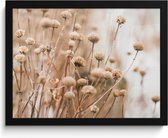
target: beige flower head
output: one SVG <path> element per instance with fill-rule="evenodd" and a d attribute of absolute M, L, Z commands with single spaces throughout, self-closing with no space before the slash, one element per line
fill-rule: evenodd
<path fill-rule="evenodd" d="M 114 89 L 113 92 L 113 96 L 115 97 L 119 97 L 120 95 L 120 90 L 116 89 Z"/>
<path fill-rule="evenodd" d="M 71 40 L 79 40 L 80 36 L 78 32 L 74 31 L 70 33 L 69 36 Z"/>
<path fill-rule="evenodd" d="M 117 69 L 113 71 L 113 79 L 116 80 L 120 79 L 122 76 L 122 72 L 119 70 Z"/>
<path fill-rule="evenodd" d="M 61 17 L 66 20 L 71 18 L 72 16 L 71 12 L 67 10 L 62 12 L 61 13 Z"/>
<path fill-rule="evenodd" d="M 19 38 L 23 36 L 24 36 L 25 32 L 26 31 L 22 29 L 18 29 L 15 33 L 16 37 Z"/>
<path fill-rule="evenodd" d="M 29 49 L 25 46 L 20 46 L 19 48 L 19 52 L 23 54 L 24 54 L 28 53 Z"/>
<path fill-rule="evenodd" d="M 121 96 L 125 96 L 125 95 L 127 91 L 125 89 L 121 89 L 120 92 L 119 96 L 120 95 Z"/>
<path fill-rule="evenodd" d="M 21 63 L 26 61 L 26 56 L 23 54 L 20 53 L 15 56 L 15 60 Z"/>
<path fill-rule="evenodd" d="M 54 19 L 52 20 L 51 21 L 52 27 L 54 28 L 58 28 L 60 26 L 60 22 L 58 20 Z"/>
<path fill-rule="evenodd" d="M 105 71 L 108 71 L 112 73 L 113 69 L 110 67 L 105 67 Z"/>
<path fill-rule="evenodd" d="M 68 87 L 75 86 L 76 85 L 76 81 L 73 77 L 69 76 L 67 76 L 63 78 L 62 81 L 63 84 Z"/>
<path fill-rule="evenodd" d="M 122 16 L 117 16 L 116 22 L 120 25 L 125 23 L 126 21 L 126 19 Z"/>
<path fill-rule="evenodd" d="M 53 86 L 55 88 L 59 82 L 59 79 L 57 78 L 55 79 L 50 79 L 49 82 L 52 88 Z"/>
<path fill-rule="evenodd" d="M 84 95 L 88 94 L 86 95 L 93 95 L 97 93 L 97 91 L 93 86 L 89 85 L 84 85 L 86 86 L 82 87 L 81 91 Z"/>
<path fill-rule="evenodd" d="M 156 103 L 160 101 L 160 96 L 154 96 L 151 98 L 154 103 Z"/>
<path fill-rule="evenodd" d="M 79 31 L 81 29 L 81 25 L 78 23 L 76 23 L 74 27 L 75 32 L 76 31 Z"/>
<path fill-rule="evenodd" d="M 93 32 L 88 35 L 88 40 L 93 43 L 97 43 L 99 41 L 99 37 L 98 34 L 97 34 Z"/>
<path fill-rule="evenodd" d="M 109 61 L 111 64 L 116 62 L 116 59 L 114 57 L 111 57 L 110 56 Z"/>
<path fill-rule="evenodd" d="M 135 42 L 133 45 L 134 49 L 137 51 L 142 51 L 144 48 L 144 46 L 142 42 Z"/>
<path fill-rule="evenodd" d="M 99 108 L 95 105 L 93 105 L 90 107 L 90 111 L 93 113 L 95 113 L 99 112 Z"/>
<path fill-rule="evenodd" d="M 74 99 L 75 98 L 75 94 L 71 91 L 69 91 L 65 93 L 64 96 L 66 99 L 71 100 L 69 99 Z"/>
<path fill-rule="evenodd" d="M 46 29 L 50 27 L 52 27 L 52 20 L 50 18 L 46 17 L 44 17 L 41 21 L 40 23 L 43 28 Z"/>
<path fill-rule="evenodd" d="M 38 55 L 41 53 L 41 49 L 39 48 L 35 48 L 34 51 L 35 54 Z"/>
<path fill-rule="evenodd" d="M 82 67 L 86 66 L 86 61 L 83 57 L 79 56 L 75 57 L 72 59 L 72 61 L 76 67 Z"/>
<path fill-rule="evenodd" d="M 35 44 L 35 40 L 33 38 L 29 37 L 25 40 L 25 41 L 27 45 L 34 45 Z"/>
<path fill-rule="evenodd" d="M 74 56 L 74 52 L 71 50 L 67 50 L 66 52 L 66 56 L 69 57 L 73 57 Z"/>
<path fill-rule="evenodd" d="M 77 80 L 77 84 L 80 86 L 83 86 L 88 84 L 88 80 L 83 78 L 81 78 Z"/>
<path fill-rule="evenodd" d="M 48 48 L 44 45 L 40 45 L 39 47 L 41 51 L 41 52 L 45 52 L 47 49 Z"/>
<path fill-rule="evenodd" d="M 39 74 L 38 82 L 42 84 L 45 84 L 46 82 L 47 75 L 45 71 L 41 71 Z"/>
<path fill-rule="evenodd" d="M 96 79 L 100 78 L 104 78 L 104 70 L 101 68 L 94 68 L 91 72 L 91 76 Z"/>
<path fill-rule="evenodd" d="M 104 71 L 104 79 L 108 80 L 112 79 L 112 73 L 108 71 Z"/>
<path fill-rule="evenodd" d="M 100 61 L 104 60 L 105 56 L 103 52 L 98 52 L 95 54 L 95 58 L 99 61 Z"/>
<path fill-rule="evenodd" d="M 74 48 L 76 44 L 75 41 L 70 39 L 68 43 L 69 48 L 72 49 L 73 49 L 73 46 Z"/>

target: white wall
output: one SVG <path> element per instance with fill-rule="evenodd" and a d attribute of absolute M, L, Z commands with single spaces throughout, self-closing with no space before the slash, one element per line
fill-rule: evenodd
<path fill-rule="evenodd" d="M 5 10 L 5 4 L 4 0 L 1 0 L 0 3 L 0 55 L 0 138 L 38 138 L 54 137 L 69 138 L 82 138 L 93 137 L 100 138 L 105 137 L 130 138 L 166 138 L 168 134 L 168 128 L 167 126 L 163 127 L 153 127 L 151 126 L 147 127 L 138 126 L 140 127 L 118 126 L 112 126 L 110 127 L 104 126 L 98 127 L 100 126 L 78 126 L 74 127 L 70 126 L 59 126 L 61 127 L 55 126 L 48 126 L 44 127 L 40 126 L 34 127 L 31 126 L 27 127 L 23 126 L 19 127 L 8 127 L 4 125 L 5 123 L 5 74 L 4 76 L 5 70 L 5 40 Z"/>

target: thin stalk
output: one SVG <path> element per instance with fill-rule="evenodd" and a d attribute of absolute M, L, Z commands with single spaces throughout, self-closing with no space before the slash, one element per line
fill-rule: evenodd
<path fill-rule="evenodd" d="M 94 47 L 94 43 L 92 43 L 91 58 L 89 69 L 88 74 L 90 73 L 92 65 L 93 57 Z"/>
<path fill-rule="evenodd" d="M 104 117 L 105 119 L 110 112 L 113 107 L 113 106 L 115 102 L 116 98 L 115 96 L 114 99 L 110 107 Z"/>
<path fill-rule="evenodd" d="M 20 29 L 19 18 L 19 9 L 17 9 L 17 21 L 18 29 Z"/>
<path fill-rule="evenodd" d="M 19 81 L 18 80 L 15 70 L 13 68 L 14 75 L 18 89 L 20 91 Z"/>
<path fill-rule="evenodd" d="M 114 41 L 116 39 L 119 28 L 120 24 L 118 24 L 114 37 Z"/>
<path fill-rule="evenodd" d="M 122 118 L 124 118 L 124 95 L 122 98 Z"/>
<path fill-rule="evenodd" d="M 156 101 L 154 104 L 153 114 L 153 118 L 155 118 L 156 105 Z"/>

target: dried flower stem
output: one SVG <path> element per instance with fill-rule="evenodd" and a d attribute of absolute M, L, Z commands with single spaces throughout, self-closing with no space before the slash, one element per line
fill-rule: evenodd
<path fill-rule="evenodd" d="M 94 47 L 94 43 L 92 43 L 91 55 L 91 59 L 89 68 L 88 75 L 90 73 L 92 65 L 93 57 Z"/>
<path fill-rule="evenodd" d="M 121 24 L 118 24 L 114 37 L 114 41 L 116 39 L 117 35 L 120 25 Z"/>
<path fill-rule="evenodd" d="M 18 80 L 15 70 L 13 68 L 14 75 L 18 89 L 20 91 L 19 81 Z"/>
<path fill-rule="evenodd" d="M 124 95 L 122 98 L 122 118 L 124 118 Z"/>
<path fill-rule="evenodd" d="M 113 107 L 114 103 L 115 103 L 116 97 L 114 97 L 113 101 L 110 107 L 104 117 L 105 119 L 110 112 Z"/>
<path fill-rule="evenodd" d="M 20 29 L 19 18 L 19 9 L 17 9 L 17 21 L 18 29 Z"/>
<path fill-rule="evenodd" d="M 155 118 L 156 105 L 156 101 L 154 104 L 153 114 L 153 118 Z"/>

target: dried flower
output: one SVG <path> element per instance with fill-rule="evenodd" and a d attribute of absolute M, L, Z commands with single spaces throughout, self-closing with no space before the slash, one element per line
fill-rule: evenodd
<path fill-rule="evenodd" d="M 80 36 L 79 33 L 78 33 L 75 31 L 74 31 L 70 33 L 69 36 L 71 40 L 79 40 Z"/>
<path fill-rule="evenodd" d="M 54 28 L 58 28 L 60 26 L 60 22 L 58 20 L 54 19 L 52 20 L 51 21 L 52 27 Z"/>
<path fill-rule="evenodd" d="M 94 87 L 90 85 L 85 85 L 87 86 L 82 87 L 81 91 L 85 96 L 85 94 L 92 95 L 97 93 L 97 91 Z"/>
<path fill-rule="evenodd" d="M 114 89 L 116 90 L 113 90 L 113 96 L 115 97 L 119 97 L 120 95 L 120 91 L 118 89 Z"/>
<path fill-rule="evenodd" d="M 47 76 L 46 72 L 45 71 L 41 71 L 39 74 L 38 82 L 42 84 L 45 84 Z"/>
<path fill-rule="evenodd" d="M 100 110 L 99 109 L 96 105 L 92 105 L 90 108 L 90 110 L 92 113 L 96 113 Z"/>
<path fill-rule="evenodd" d="M 143 43 L 139 42 L 135 42 L 133 45 L 133 46 L 136 51 L 141 51 L 145 48 L 144 47 Z"/>
<path fill-rule="evenodd" d="M 34 51 L 35 54 L 39 55 L 41 53 L 41 49 L 39 48 L 35 48 Z"/>
<path fill-rule="evenodd" d="M 100 52 L 98 52 L 95 54 L 95 58 L 99 61 L 100 61 L 104 60 L 104 56 L 105 58 L 104 53 Z"/>
<path fill-rule="evenodd" d="M 64 11 L 62 12 L 61 13 L 61 17 L 65 19 L 65 20 L 71 18 L 72 16 L 72 15 L 70 11 Z"/>
<path fill-rule="evenodd" d="M 24 36 L 25 32 L 26 31 L 22 29 L 18 29 L 15 33 L 15 35 L 19 38 L 23 36 Z"/>
<path fill-rule="evenodd" d="M 110 67 L 105 67 L 105 71 L 108 71 L 112 73 L 113 69 Z"/>
<path fill-rule="evenodd" d="M 109 61 L 111 64 L 116 62 L 116 59 L 114 57 L 111 57 L 110 56 Z"/>
<path fill-rule="evenodd" d="M 139 67 L 135 67 L 133 70 L 134 72 L 138 72 L 139 71 Z"/>
<path fill-rule="evenodd" d="M 73 77 L 69 76 L 67 76 L 63 78 L 62 81 L 63 84 L 68 87 L 75 86 L 76 85 L 76 81 Z"/>
<path fill-rule="evenodd" d="M 51 86 L 55 88 L 59 82 L 59 79 L 57 78 L 55 79 L 50 79 L 49 82 Z"/>
<path fill-rule="evenodd" d="M 117 69 L 113 71 L 113 79 L 116 80 L 120 79 L 122 76 L 122 72 L 119 70 Z"/>
<path fill-rule="evenodd" d="M 47 47 L 43 45 L 40 45 L 39 47 L 41 51 L 41 52 L 45 52 L 47 49 Z"/>
<path fill-rule="evenodd" d="M 77 84 L 80 86 L 83 86 L 88 84 L 88 80 L 83 78 L 81 78 L 77 80 Z"/>
<path fill-rule="evenodd" d="M 125 89 L 121 89 L 120 92 L 119 96 L 120 94 L 120 96 L 124 96 L 127 91 Z"/>
<path fill-rule="evenodd" d="M 66 52 L 66 56 L 69 57 L 73 57 L 74 56 L 74 52 L 71 50 L 67 50 Z"/>
<path fill-rule="evenodd" d="M 97 43 L 99 40 L 99 38 L 97 34 L 93 32 L 88 35 L 88 40 L 93 43 Z"/>
<path fill-rule="evenodd" d="M 76 23 L 74 27 L 74 31 L 75 30 L 77 31 L 81 29 L 81 25 L 78 23 Z"/>
<path fill-rule="evenodd" d="M 152 99 L 153 102 L 156 103 L 160 101 L 160 96 L 153 96 Z"/>
<path fill-rule="evenodd" d="M 140 75 L 143 77 L 145 76 L 146 72 L 143 70 L 139 70 Z"/>
<path fill-rule="evenodd" d="M 20 53 L 15 56 L 15 60 L 21 63 L 26 61 L 26 56 L 23 54 Z"/>
<path fill-rule="evenodd" d="M 42 19 L 40 23 L 42 27 L 46 29 L 50 27 L 52 27 L 52 22 L 50 18 L 45 17 L 45 18 Z"/>
<path fill-rule="evenodd" d="M 20 46 L 19 48 L 19 52 L 24 54 L 28 53 L 29 49 L 25 46 Z"/>
<path fill-rule="evenodd" d="M 97 79 L 98 78 L 103 78 L 104 76 L 104 70 L 100 68 L 95 68 L 91 71 L 91 75 L 92 77 Z"/>
<path fill-rule="evenodd" d="M 86 61 L 83 57 L 79 56 L 75 57 L 72 59 L 72 61 L 76 67 L 84 67 L 86 65 Z"/>
<path fill-rule="evenodd" d="M 111 79 L 112 79 L 112 73 L 108 71 L 104 71 L 104 79 L 108 80 Z"/>
<path fill-rule="evenodd" d="M 72 49 L 73 49 L 74 46 L 75 48 L 75 41 L 70 39 L 68 43 L 69 48 Z"/>
<path fill-rule="evenodd" d="M 74 99 L 75 98 L 75 94 L 71 91 L 69 91 L 65 93 L 64 96 L 66 98 L 70 100 L 70 99 Z"/>
<path fill-rule="evenodd" d="M 122 23 L 123 25 L 126 21 L 126 19 L 122 16 L 117 16 L 116 22 L 121 25 Z"/>
<path fill-rule="evenodd" d="M 29 37 L 25 40 L 26 44 L 30 45 L 34 45 L 35 44 L 35 40 L 33 38 Z"/>

